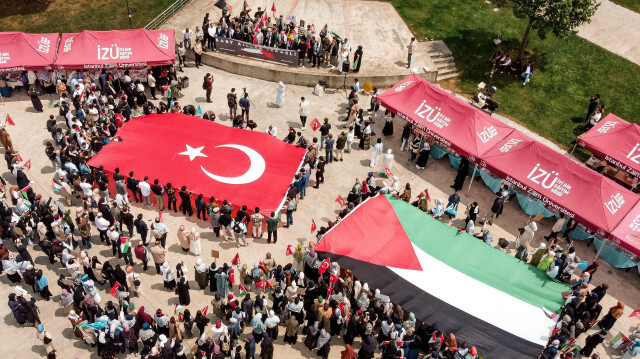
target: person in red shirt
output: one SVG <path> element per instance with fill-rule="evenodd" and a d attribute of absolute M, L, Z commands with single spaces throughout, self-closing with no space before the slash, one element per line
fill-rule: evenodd
<path fill-rule="evenodd" d="M 204 79 L 203 87 L 206 91 L 206 101 L 209 103 L 213 102 L 211 101 L 212 85 L 214 80 L 212 75 L 209 73 L 207 73 Z"/>
<path fill-rule="evenodd" d="M 143 269 L 145 272 L 148 268 L 148 257 L 147 250 L 144 245 L 144 241 L 140 240 L 137 245 L 134 249 L 135 257 L 139 260 L 143 262 Z"/>

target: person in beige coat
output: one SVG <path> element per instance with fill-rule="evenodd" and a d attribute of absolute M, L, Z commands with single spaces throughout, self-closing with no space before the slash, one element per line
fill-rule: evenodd
<path fill-rule="evenodd" d="M 183 252 L 188 252 L 190 248 L 190 240 L 189 235 L 191 232 L 185 229 L 184 225 L 181 225 L 178 230 L 177 235 L 181 247 Z"/>
<path fill-rule="evenodd" d="M 53 343 L 53 338 L 51 334 L 47 331 L 45 331 L 43 326 L 44 325 L 40 324 L 37 327 L 37 338 L 42 341 L 48 354 L 52 352 L 56 351 L 56 349 Z"/>

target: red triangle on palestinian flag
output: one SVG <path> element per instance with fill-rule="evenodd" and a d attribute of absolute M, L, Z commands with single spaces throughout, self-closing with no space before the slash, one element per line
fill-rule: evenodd
<path fill-rule="evenodd" d="M 293 253 L 292 248 L 291 250 L 291 246 L 290 243 L 287 247 L 286 252 L 286 256 L 292 255 Z"/>
<path fill-rule="evenodd" d="M 265 285 L 265 282 L 267 281 L 259 281 L 261 282 L 257 282 L 256 285 L 259 288 L 263 290 L 265 290 L 266 283 Z"/>
<path fill-rule="evenodd" d="M 316 118 L 314 118 L 310 125 L 313 131 L 315 131 L 321 127 L 320 121 Z M 310 46 L 308 43 L 307 50 Z"/>
<path fill-rule="evenodd" d="M 326 258 L 321 264 L 318 270 L 319 274 L 322 274 L 327 271 L 330 267 L 331 263 L 329 258 Z"/>
<path fill-rule="evenodd" d="M 260 260 L 259 264 L 260 270 L 261 268 L 264 272 L 265 274 L 265 276 L 268 272 L 266 268 L 262 262 Z"/>
<path fill-rule="evenodd" d="M 328 252 L 339 255 L 343 255 L 359 260 L 382 266 L 416 270 L 422 270 L 421 266 L 413 248 L 412 243 L 399 220 L 393 207 L 384 195 L 367 199 L 367 211 L 362 211 L 362 204 L 349 214 L 350 221 L 342 221 L 339 225 L 332 228 L 314 249 L 320 252 Z M 350 238 L 350 241 L 326 241 L 326 238 Z M 354 242 L 361 242 L 357 251 L 351 251 L 354 246 Z M 375 241 L 369 240 L 369 235 L 374 232 L 377 236 Z M 360 232 L 358 236 L 353 236 L 354 231 Z M 370 213 L 376 213 L 377 217 L 371 217 Z M 376 218 L 386 218 L 382 222 Z M 358 226 L 362 223 L 366 223 L 366 226 Z"/>
<path fill-rule="evenodd" d="M 311 229 L 311 233 L 315 232 L 317 228 L 316 224 L 315 223 L 314 219 L 312 219 Z"/>
<path fill-rule="evenodd" d="M 117 281 L 109 292 L 114 298 L 117 298 L 116 292 L 120 285 Z"/>
<path fill-rule="evenodd" d="M 236 254 L 232 260 L 231 264 L 232 263 L 234 265 L 238 265 L 239 261 L 239 255 L 237 252 Z"/>
<path fill-rule="evenodd" d="M 202 315 L 205 316 L 207 315 L 208 310 L 209 306 L 207 305 L 206 307 L 202 309 Z"/>
<path fill-rule="evenodd" d="M 11 115 L 7 115 L 6 119 L 8 124 L 14 126 L 15 126 L 15 124 L 11 117 L 9 116 Z"/>

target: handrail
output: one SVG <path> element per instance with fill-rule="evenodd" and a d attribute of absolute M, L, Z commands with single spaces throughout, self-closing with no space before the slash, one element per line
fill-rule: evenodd
<path fill-rule="evenodd" d="M 172 4 L 143 28 L 153 30 L 160 28 L 159 27 L 166 21 L 174 15 L 191 0 L 177 0 Z"/>

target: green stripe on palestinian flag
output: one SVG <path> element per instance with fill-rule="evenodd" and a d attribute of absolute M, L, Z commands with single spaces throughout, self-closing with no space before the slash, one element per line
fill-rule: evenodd
<path fill-rule="evenodd" d="M 128 253 L 130 249 L 130 241 L 128 241 L 126 237 L 122 237 L 120 238 L 121 242 L 120 249 L 121 249 L 121 253 Z"/>
<path fill-rule="evenodd" d="M 570 288 L 566 285 L 550 279 L 544 272 L 501 251 L 466 233 L 446 225 L 407 203 L 391 196 L 378 196 L 366 200 L 326 234 L 315 248 L 317 252 L 328 255 L 342 266 L 351 269 L 356 277 L 390 297 L 392 301 L 415 313 L 418 318 L 429 323 L 437 322 L 442 332 L 454 332 L 457 337 L 481 348 L 485 357 L 518 358 L 538 355 L 547 341 L 555 321 L 548 317 L 543 308 L 557 313 L 563 304 L 562 293 Z"/>
<path fill-rule="evenodd" d="M 239 286 L 239 292 L 240 290 L 239 296 L 242 297 L 246 296 L 247 293 L 245 289 L 241 283 Z"/>

